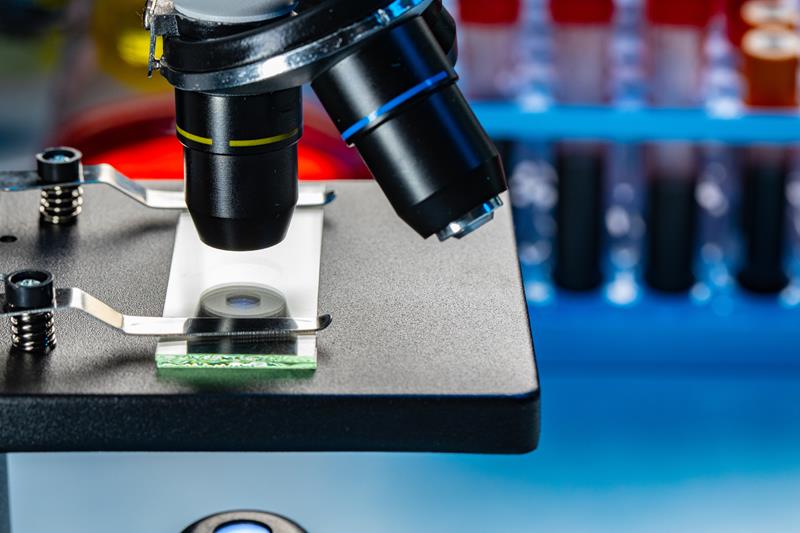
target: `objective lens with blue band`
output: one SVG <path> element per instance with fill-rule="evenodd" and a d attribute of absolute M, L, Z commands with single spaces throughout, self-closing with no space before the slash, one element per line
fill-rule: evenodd
<path fill-rule="evenodd" d="M 489 220 L 501 202 L 498 196 L 507 189 L 503 168 L 496 149 L 481 127 L 456 83 L 457 77 L 452 61 L 454 36 L 448 32 L 447 20 L 430 21 L 421 15 L 391 29 L 350 55 L 340 60 L 312 83 L 312 87 L 346 141 L 355 147 L 399 216 L 424 238 L 436 235 L 440 238 L 462 237 Z"/>
<path fill-rule="evenodd" d="M 442 71 L 411 88 L 386 103 L 345 130 L 342 134 L 343 139 L 347 142 L 355 135 L 364 130 L 413 98 L 428 91 L 433 90 L 450 80 L 450 74 L 446 71 Z"/>

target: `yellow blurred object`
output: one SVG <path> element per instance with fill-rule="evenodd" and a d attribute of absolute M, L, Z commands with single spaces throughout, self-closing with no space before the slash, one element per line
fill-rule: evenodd
<path fill-rule="evenodd" d="M 99 67 L 105 73 L 129 87 L 138 91 L 150 93 L 171 91 L 171 87 L 161 76 L 155 75 L 151 79 L 147 77 L 147 66 L 149 55 L 150 34 L 143 28 L 142 11 L 144 3 L 140 0 L 95 0 L 91 29 L 95 44 Z M 159 37 L 156 49 L 157 55 L 161 55 L 161 41 Z"/>
<path fill-rule="evenodd" d="M 130 66 L 147 68 L 149 57 L 149 34 L 138 31 L 125 31 L 119 35 L 117 43 L 117 51 L 121 59 Z M 162 38 L 158 36 L 156 44 L 156 56 L 160 56 L 163 48 Z"/>

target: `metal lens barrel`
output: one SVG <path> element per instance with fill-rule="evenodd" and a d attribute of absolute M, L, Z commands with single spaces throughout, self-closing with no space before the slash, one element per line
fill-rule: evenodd
<path fill-rule="evenodd" d="M 302 133 L 302 99 L 300 87 L 271 93 L 247 95 L 233 94 L 213 94 L 176 90 L 176 116 L 178 137 L 184 146 L 187 206 L 203 242 L 215 248 L 237 251 L 245 251 L 266 248 L 280 243 L 286 235 L 298 199 L 297 166 L 297 145 Z"/>
<path fill-rule="evenodd" d="M 355 146 L 401 218 L 425 238 L 435 234 L 441 239 L 464 236 L 490 219 L 494 210 L 502 204 L 497 196 L 508 188 L 498 152 L 480 125 L 455 83 L 457 77 L 450 62 L 423 18 L 416 17 L 374 39 L 333 66 L 315 80 L 311 85 L 347 142 Z"/>

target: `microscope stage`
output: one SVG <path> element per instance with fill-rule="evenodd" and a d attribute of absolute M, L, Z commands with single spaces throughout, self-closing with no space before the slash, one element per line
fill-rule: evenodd
<path fill-rule="evenodd" d="M 462 241 L 423 241 L 396 216 L 374 182 L 331 182 L 338 199 L 325 209 L 318 310 L 333 315 L 333 324 L 318 335 L 318 370 L 277 376 L 230 372 L 159 374 L 154 361 L 157 339 L 126 337 L 73 310 L 56 314 L 57 349 L 47 356 L 9 355 L 10 338 L 7 323 L 0 326 L 0 451 L 406 451 L 524 453 L 537 446 L 539 422 L 539 389 L 525 300 L 517 261 L 510 207 L 499 210 L 494 221 Z M 31 268 L 51 270 L 59 287 L 80 287 L 129 314 L 162 315 L 178 213 L 146 209 L 112 190 L 87 186 L 83 213 L 74 227 L 40 226 L 37 213 L 38 193 L 0 194 L 0 242 L 0 272 Z"/>

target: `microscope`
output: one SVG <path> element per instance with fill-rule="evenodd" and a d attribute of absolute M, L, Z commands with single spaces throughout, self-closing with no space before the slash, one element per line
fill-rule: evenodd
<path fill-rule="evenodd" d="M 462 238 L 491 219 L 507 186 L 500 158 L 456 84 L 456 25 L 439 0 L 337 0 L 251 0 L 232 2 L 205 0 L 149 0 L 145 14 L 145 25 L 151 32 L 151 69 L 159 71 L 175 88 L 177 133 L 184 149 L 187 206 L 203 242 L 215 248 L 239 251 L 273 247 L 285 238 L 298 197 L 297 144 L 302 134 L 302 85 L 309 84 L 340 131 L 343 141 L 356 148 L 398 215 L 422 237 Z M 156 37 L 163 37 L 163 57 L 154 57 Z"/>
<path fill-rule="evenodd" d="M 0 272 L 5 272 L 0 314 L 12 327 L 0 329 L 0 356 L 1 452 L 72 451 L 364 451 L 526 453 L 537 447 L 539 428 L 539 384 L 510 210 L 502 209 L 507 187 L 500 156 L 456 84 L 456 25 L 439 0 L 149 0 L 143 21 L 150 34 L 150 69 L 174 86 L 177 136 L 183 151 L 185 180 L 157 185 L 129 179 L 109 164 L 84 165 L 81 152 L 63 145 L 41 151 L 31 171 L 0 171 Z M 303 94 L 309 84 L 346 143 L 357 150 L 376 180 L 298 183 L 298 143 L 303 133 Z M 214 517 L 186 531 L 217 531 Z"/>

